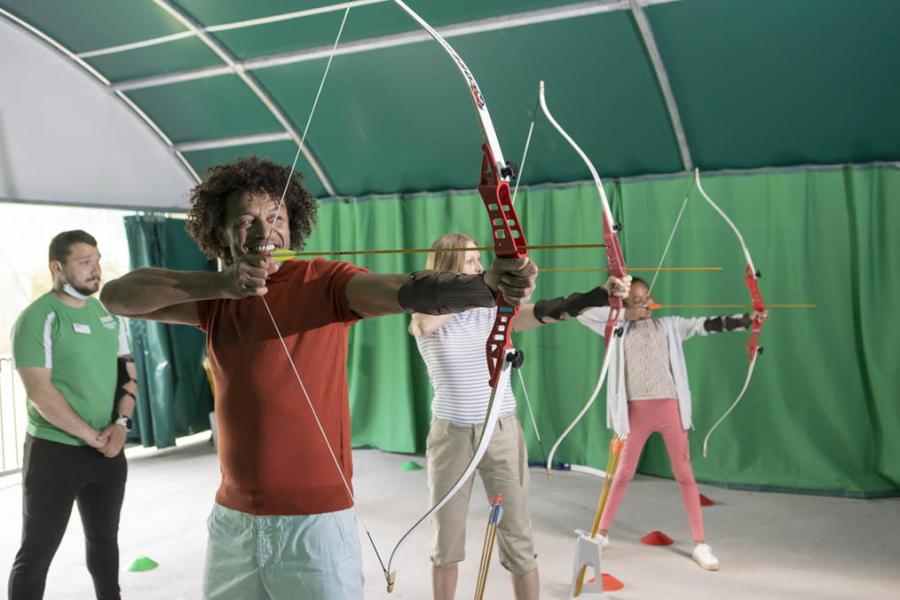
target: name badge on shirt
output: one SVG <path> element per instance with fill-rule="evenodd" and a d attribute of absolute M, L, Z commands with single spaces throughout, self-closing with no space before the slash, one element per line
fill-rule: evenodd
<path fill-rule="evenodd" d="M 73 328 L 76 333 L 91 334 L 91 330 L 89 325 L 84 324 L 74 323 Z"/>

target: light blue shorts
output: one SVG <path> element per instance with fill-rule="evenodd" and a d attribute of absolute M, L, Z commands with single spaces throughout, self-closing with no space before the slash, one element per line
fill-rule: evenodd
<path fill-rule="evenodd" d="M 313 515 L 257 516 L 226 508 L 216 503 L 208 519 L 209 534 L 204 572 L 203 597 L 209 600 L 251 600 L 260 599 L 283 600 L 357 600 L 363 598 L 362 562 L 355 509 Z"/>

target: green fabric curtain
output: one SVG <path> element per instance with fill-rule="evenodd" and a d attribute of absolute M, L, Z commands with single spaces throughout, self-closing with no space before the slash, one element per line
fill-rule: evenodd
<path fill-rule="evenodd" d="M 772 309 L 761 339 L 764 348 L 746 396 L 711 439 L 709 458 L 701 458 L 702 437 L 736 397 L 747 371 L 746 332 L 690 339 L 685 346 L 694 401 L 693 462 L 698 480 L 739 487 L 862 496 L 896 495 L 900 490 L 900 381 L 884 301 L 900 294 L 900 243 L 891 226 L 900 222 L 900 169 L 884 166 L 705 176 L 704 187 L 741 229 L 762 277 L 759 285 L 768 304 L 815 303 L 814 309 Z M 430 417 L 431 387 L 414 342 L 406 331 L 408 316 L 394 316 L 361 322 L 352 329 L 349 363 L 353 444 L 406 453 L 422 453 Z M 446 231 L 462 231 L 488 243 L 489 233 L 482 203 L 475 191 L 325 201 L 307 250 L 426 247 Z M 574 321 L 517 334 L 515 342 L 527 354 L 523 372 L 539 428 L 534 432 L 518 382 L 514 382 L 531 460 L 543 460 L 537 433 L 548 448 L 581 408 L 596 382 L 603 355 L 603 340 Z M 206 427 L 208 398 L 199 363 L 204 343 L 198 331 L 133 322 L 132 334 L 143 345 L 138 352 L 142 385 L 152 385 L 153 393 L 143 393 L 139 422 L 143 443 Z M 653 294 L 659 302 L 674 304 L 747 304 L 743 256 L 733 232 L 693 189 L 666 262 L 667 266 L 722 266 L 718 272 L 660 272 Z M 615 214 L 625 227 L 620 237 L 629 267 L 655 267 L 691 182 L 689 176 L 610 184 L 607 189 Z M 531 244 L 601 242 L 601 210 L 593 184 L 521 188 L 516 205 Z M 209 268 L 184 233 L 182 221 L 162 221 L 141 217 L 127 221 L 134 266 L 154 264 L 179 268 Z M 606 462 L 605 393 L 560 448 L 558 460 L 602 467 Z M 543 273 L 534 299 L 553 297 L 593 287 L 606 279 L 603 273 Z M 531 252 L 541 268 L 606 266 L 603 249 Z M 356 256 L 355 263 L 380 273 L 407 272 L 424 267 L 424 254 Z M 672 476 L 662 442 L 654 435 L 640 464 L 641 473 Z M 731 313 L 729 309 L 675 309 L 661 313 L 691 316 Z M 634 272 L 650 280 L 653 274 Z"/>
<path fill-rule="evenodd" d="M 145 446 L 169 447 L 174 445 L 176 437 L 192 434 L 209 429 L 209 412 L 212 408 L 212 398 L 207 380 L 201 365 L 205 350 L 205 335 L 196 328 L 135 319 L 130 319 L 129 328 L 138 376 L 139 392 L 134 431 L 129 435 Z M 132 269 L 150 266 L 189 270 L 213 270 L 216 264 L 207 260 L 184 230 L 184 220 L 153 216 L 133 216 L 124 218 Z"/>
<path fill-rule="evenodd" d="M 711 438 L 709 458 L 701 458 L 702 437 L 736 397 L 747 371 L 746 332 L 688 340 L 686 350 L 694 402 L 693 460 L 698 480 L 745 487 L 868 496 L 895 494 L 900 490 L 900 409 L 895 395 L 900 386 L 881 302 L 900 293 L 900 245 L 890 226 L 900 221 L 900 170 L 888 167 L 719 175 L 704 178 L 704 188 L 738 225 L 763 276 L 759 285 L 769 304 L 815 303 L 815 309 L 772 309 L 762 337 L 763 352 L 745 398 Z M 362 322 L 354 327 L 349 362 L 354 445 L 400 452 L 423 452 L 430 412 L 431 387 L 403 315 Z M 421 248 L 448 231 L 462 231 L 488 243 L 487 219 L 477 192 L 453 192 L 326 202 L 308 249 Z M 574 321 L 516 335 L 516 344 L 527 353 L 523 373 L 546 450 L 587 400 L 602 362 L 602 339 Z M 653 292 L 659 302 L 674 304 L 732 304 L 749 302 L 743 279 L 744 260 L 734 233 L 693 189 L 666 262 L 668 266 L 722 266 L 722 272 L 661 272 Z M 689 176 L 619 183 L 606 187 L 615 213 L 625 227 L 620 237 L 629 267 L 655 267 L 690 184 Z M 522 188 L 516 204 L 530 243 L 599 242 L 602 212 L 592 184 Z M 608 447 L 604 394 L 560 448 L 558 459 L 603 467 Z M 535 300 L 588 289 L 606 278 L 598 273 L 544 273 L 540 278 Z M 531 252 L 542 268 L 605 266 L 604 250 Z M 424 267 L 424 255 L 359 256 L 353 261 L 376 272 L 404 272 Z M 663 443 L 654 435 L 639 469 L 653 475 L 672 476 Z M 542 460 L 542 452 L 516 384 L 531 460 Z M 728 309 L 684 309 L 660 313 L 694 316 L 735 312 Z"/>
<path fill-rule="evenodd" d="M 895 494 L 900 488 L 900 414 L 896 397 L 899 376 L 888 366 L 890 341 L 883 312 L 874 309 L 880 300 L 900 291 L 896 265 L 900 252 L 900 243 L 889 233 L 900 214 L 895 198 L 900 188 L 900 171 L 889 167 L 708 177 L 703 186 L 733 219 L 743 233 L 762 278 L 759 285 L 768 303 L 816 303 L 815 310 L 772 309 L 761 339 L 765 347 L 745 399 L 711 438 L 709 459 L 699 457 L 702 438 L 737 395 L 748 363 L 743 357 L 746 334 L 721 335 L 687 342 L 686 351 L 694 397 L 694 431 L 691 442 L 697 479 L 750 487 L 864 495 Z M 739 275 L 744 262 L 734 235 L 694 191 L 671 251 L 669 264 L 715 263 L 728 269 L 718 274 L 661 274 L 654 294 L 664 303 L 729 303 L 748 299 Z M 674 220 L 687 180 L 671 180 L 623 185 L 620 191 L 623 220 L 630 225 L 625 254 L 633 264 L 655 261 L 665 237 L 665 230 Z M 660 439 L 653 439 L 641 467 L 646 473 L 671 475 Z"/>

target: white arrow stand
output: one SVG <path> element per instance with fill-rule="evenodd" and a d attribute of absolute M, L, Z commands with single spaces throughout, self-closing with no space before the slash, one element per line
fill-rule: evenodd
<path fill-rule="evenodd" d="M 601 561 L 601 546 L 599 538 L 592 538 L 589 534 L 577 528 L 575 532 L 578 536 L 576 543 L 576 550 L 571 591 L 571 595 L 574 599 L 579 570 L 583 567 L 592 568 L 595 582 L 591 583 L 583 583 L 581 590 L 581 595 L 590 594 L 597 594 L 603 597 Z M 585 579 L 591 572 L 586 568 Z"/>

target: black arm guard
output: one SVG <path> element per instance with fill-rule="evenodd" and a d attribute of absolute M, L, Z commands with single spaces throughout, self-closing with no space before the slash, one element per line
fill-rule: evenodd
<path fill-rule="evenodd" d="M 497 306 L 493 291 L 485 284 L 483 275 L 466 275 L 455 273 L 422 270 L 412 273 L 409 278 L 398 290 L 398 302 L 405 311 L 433 315 L 441 315 L 461 312 L 473 308 Z"/>
<path fill-rule="evenodd" d="M 732 316 L 724 316 L 712 317 L 705 320 L 704 324 L 704 328 L 707 332 L 714 333 L 725 331 L 728 332 L 746 330 L 751 326 L 752 321 L 746 313 L 738 317 Z"/>
<path fill-rule="evenodd" d="M 131 355 L 117 357 L 117 385 L 114 399 L 116 406 L 121 398 L 126 395 L 134 395 L 124 387 L 127 384 L 135 381 L 128 372 L 127 365 L 135 362 Z"/>
<path fill-rule="evenodd" d="M 541 300 L 534 304 L 534 316 L 540 323 L 545 323 L 544 318 L 549 317 L 557 321 L 576 316 L 589 307 L 607 306 L 609 302 L 608 292 L 602 287 L 599 286 L 585 293 L 574 293 L 568 296 L 547 300 Z"/>

